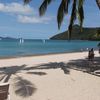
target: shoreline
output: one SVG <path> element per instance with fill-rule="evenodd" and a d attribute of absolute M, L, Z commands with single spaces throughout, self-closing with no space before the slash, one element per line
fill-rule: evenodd
<path fill-rule="evenodd" d="M 0 57 L 0 60 L 4 59 L 8 59 L 19 58 L 32 57 L 45 56 L 52 55 L 65 54 L 80 53 L 83 52 L 89 52 L 86 50 L 82 51 L 78 51 L 68 52 L 64 52 L 52 53 L 39 54 L 24 55 L 14 56 L 12 56 Z M 94 52 L 96 51 L 98 50 L 94 50 Z"/>
<path fill-rule="evenodd" d="M 88 50 L 82 50 L 84 51 L 79 50 L 81 51 L 77 51 L 67 52 L 63 52 L 53 53 L 49 53 L 39 54 L 35 54 L 25 55 L 13 56 L 0 57 L 0 60 L 4 59 L 8 59 L 19 58 L 32 57 L 44 56 L 51 55 L 64 54 L 68 54 L 77 53 L 88 52 Z M 97 48 L 96 50 L 95 48 L 94 52 L 98 52 Z"/>

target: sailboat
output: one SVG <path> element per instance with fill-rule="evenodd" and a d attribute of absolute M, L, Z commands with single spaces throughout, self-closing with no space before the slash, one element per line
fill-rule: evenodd
<path fill-rule="evenodd" d="M 44 44 L 46 42 L 44 38 L 43 41 Z"/>
<path fill-rule="evenodd" d="M 20 38 L 20 42 L 19 40 L 20 44 L 24 43 L 24 39 Z"/>
<path fill-rule="evenodd" d="M 23 38 L 21 42 L 24 43 L 24 39 Z"/>

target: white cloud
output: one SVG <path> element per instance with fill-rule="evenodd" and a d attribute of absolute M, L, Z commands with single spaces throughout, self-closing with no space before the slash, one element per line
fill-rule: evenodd
<path fill-rule="evenodd" d="M 34 24 L 38 23 L 42 23 L 46 24 L 50 22 L 53 18 L 54 17 L 44 17 L 40 18 L 37 14 L 37 10 L 36 12 L 30 5 L 24 5 L 20 3 L 16 3 L 15 2 L 11 3 L 0 3 L 0 12 L 2 12 L 16 15 L 17 14 L 16 18 L 17 17 L 18 18 L 18 22 L 23 23 L 33 23 L 31 24 L 35 23 Z"/>
<path fill-rule="evenodd" d="M 35 16 L 30 16 L 32 17 L 28 16 L 24 16 L 20 15 L 18 17 L 18 21 L 22 23 L 42 23 L 46 24 L 52 20 L 52 17 L 42 17 L 42 18 Z"/>
<path fill-rule="evenodd" d="M 32 13 L 33 9 L 28 5 L 25 5 L 13 2 L 13 3 L 8 4 L 0 3 L 0 12 L 5 12 L 17 14 L 28 14 Z"/>

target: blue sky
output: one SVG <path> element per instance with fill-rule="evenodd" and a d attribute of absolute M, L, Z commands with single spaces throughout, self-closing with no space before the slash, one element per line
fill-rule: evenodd
<path fill-rule="evenodd" d="M 34 0 L 28 5 L 24 6 L 23 4 L 23 0 L 0 0 L 0 36 L 4 36 L 5 37 L 7 36 L 19 38 L 20 37 L 26 38 L 39 39 L 47 39 L 56 34 L 60 32 L 62 32 L 66 30 L 68 26 L 69 22 L 69 18 L 70 16 L 68 13 L 67 17 L 65 17 L 60 30 L 58 30 L 56 18 L 57 10 L 58 7 L 60 2 L 59 1 L 61 0 L 56 0 L 49 6 L 45 15 L 46 16 L 44 16 L 40 18 L 38 13 L 38 9 L 40 5 L 43 0 Z M 85 12 L 85 13 L 84 25 L 82 26 L 89 27 L 100 27 L 100 12 L 95 2 L 95 0 L 85 0 L 84 8 Z"/>

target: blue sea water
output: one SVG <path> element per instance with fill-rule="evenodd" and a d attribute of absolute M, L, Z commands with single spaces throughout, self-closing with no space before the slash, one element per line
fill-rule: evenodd
<path fill-rule="evenodd" d="M 69 41 L 65 40 L 40 40 L 28 39 L 24 39 L 24 42 L 22 43 L 21 44 L 19 39 L 15 39 L 17 40 L 0 40 L 0 57 L 12 57 L 21 56 L 32 55 L 43 54 L 54 53 L 73 52 L 77 52 L 81 50 L 81 49 L 86 50 L 86 48 L 92 49 L 91 48 L 97 49 L 97 43 L 98 45 L 99 41 L 89 41 L 73 40 Z"/>

